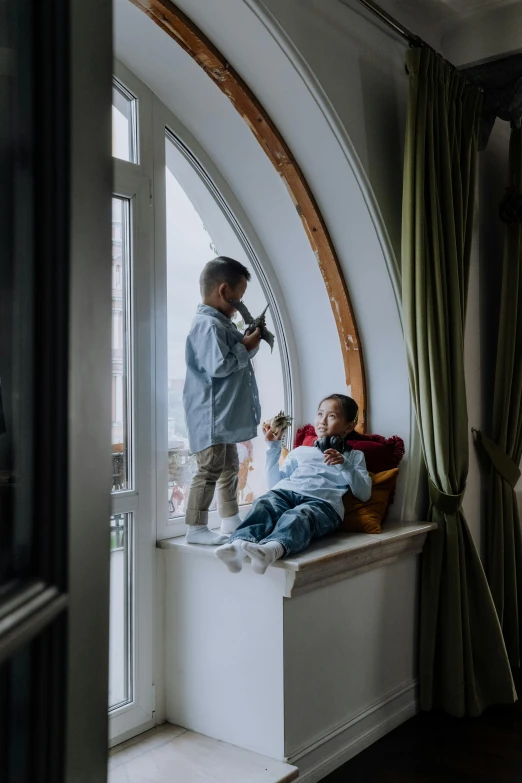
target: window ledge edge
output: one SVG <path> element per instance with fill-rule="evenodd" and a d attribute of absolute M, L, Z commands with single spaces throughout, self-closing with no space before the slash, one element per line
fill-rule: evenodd
<path fill-rule="evenodd" d="M 283 597 L 290 598 L 389 564 L 400 557 L 416 555 L 421 553 L 428 533 L 437 528 L 436 524 L 427 522 L 389 525 L 381 534 L 365 534 L 341 533 L 318 541 L 302 554 L 278 561 L 270 567 L 286 571 L 286 579 Z M 164 550 L 177 552 L 185 556 L 213 557 L 216 547 L 190 545 L 183 539 L 177 537 L 156 542 L 157 547 Z"/>

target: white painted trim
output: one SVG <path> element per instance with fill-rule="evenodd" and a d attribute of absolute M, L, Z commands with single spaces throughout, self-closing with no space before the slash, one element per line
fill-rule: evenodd
<path fill-rule="evenodd" d="M 286 759 L 287 763 L 298 766 L 300 771 L 299 780 L 305 783 L 316 783 L 417 713 L 419 708 L 416 693 L 418 681 L 414 680 L 401 686 L 383 697 L 360 713 L 316 738 L 300 748 Z"/>
<path fill-rule="evenodd" d="M 392 288 L 401 325 L 402 317 L 400 268 L 377 200 L 365 170 L 342 121 L 320 82 L 292 40 L 262 0 L 243 0 L 248 7 L 279 46 L 305 85 L 325 119 L 343 154 L 354 175 L 367 209 L 381 249 Z M 413 402 L 410 394 L 409 404 L 411 425 L 408 447 L 408 459 L 406 471 L 405 487 L 400 518 L 404 520 L 413 520 L 415 516 L 415 508 L 422 468 L 422 449 L 413 406 Z M 368 421 L 372 418 L 370 410 Z"/>

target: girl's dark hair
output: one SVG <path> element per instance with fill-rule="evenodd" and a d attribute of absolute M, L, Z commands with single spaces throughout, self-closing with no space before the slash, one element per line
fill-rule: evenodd
<path fill-rule="evenodd" d="M 248 269 L 237 260 L 224 256 L 218 256 L 205 265 L 200 276 L 200 288 L 202 296 L 206 296 L 212 293 L 212 291 L 223 283 L 227 283 L 232 288 L 236 288 L 244 277 L 249 282 L 252 276 Z"/>
<path fill-rule="evenodd" d="M 351 397 L 341 394 L 331 394 L 321 400 L 320 406 L 324 401 L 331 400 L 337 400 L 341 406 L 347 422 L 357 424 L 358 416 L 358 405 Z"/>

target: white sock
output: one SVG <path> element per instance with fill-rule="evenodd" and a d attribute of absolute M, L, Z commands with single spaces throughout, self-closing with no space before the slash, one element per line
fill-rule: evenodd
<path fill-rule="evenodd" d="M 196 544 L 214 546 L 219 546 L 227 542 L 228 536 L 210 530 L 207 525 L 195 525 L 193 526 L 188 526 L 188 529 L 186 533 L 186 542 L 190 544 Z"/>
<path fill-rule="evenodd" d="M 221 533 L 227 535 L 231 535 L 237 528 L 241 523 L 241 518 L 238 512 L 236 515 L 222 519 L 221 524 Z"/>
<path fill-rule="evenodd" d="M 255 573 L 264 574 L 271 563 L 283 556 L 285 551 L 283 545 L 276 541 L 270 541 L 263 544 L 256 544 L 245 540 L 243 545 L 245 552 L 250 556 L 252 563 L 252 569 Z"/>
<path fill-rule="evenodd" d="M 237 539 L 229 544 L 225 544 L 221 546 L 215 551 L 215 555 L 222 561 L 231 573 L 239 573 L 242 569 L 243 562 L 245 557 L 242 540 Z"/>

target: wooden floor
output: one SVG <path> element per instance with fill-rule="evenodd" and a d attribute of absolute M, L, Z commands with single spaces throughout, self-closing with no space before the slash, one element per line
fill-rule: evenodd
<path fill-rule="evenodd" d="M 379 741 L 324 779 L 322 783 L 440 783 L 522 783 L 522 701 L 512 707 L 490 709 L 479 719 L 454 719 L 439 713 L 421 713 Z M 516 677 L 519 696 L 522 700 L 522 678 L 520 674 Z"/>

